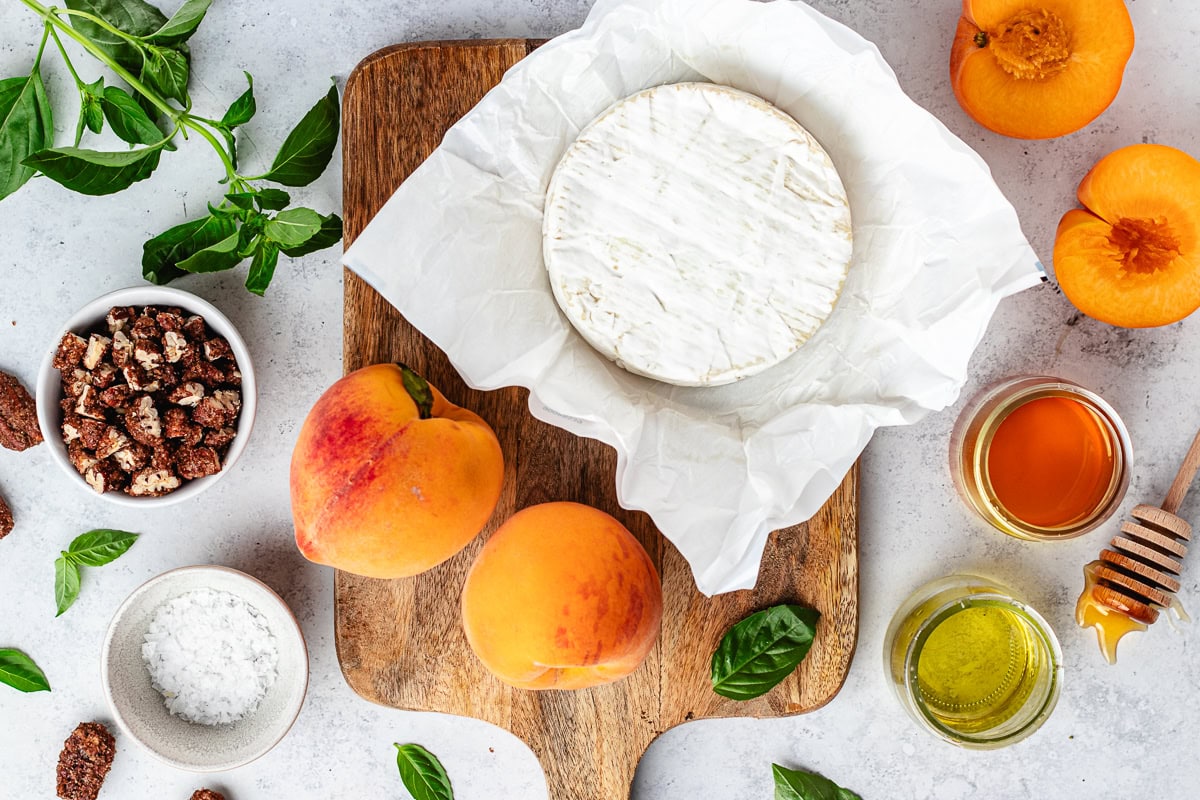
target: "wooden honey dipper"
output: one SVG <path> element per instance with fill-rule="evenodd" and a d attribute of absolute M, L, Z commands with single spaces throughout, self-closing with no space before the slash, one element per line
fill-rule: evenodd
<path fill-rule="evenodd" d="M 1175 594 L 1180 588 L 1179 575 L 1191 536 L 1191 525 L 1176 515 L 1200 466 L 1200 433 L 1197 433 L 1161 506 L 1139 505 L 1130 512 L 1134 520 L 1122 522 L 1121 535 L 1113 538 L 1108 549 L 1102 550 L 1099 558 L 1084 567 L 1085 585 L 1076 608 L 1076 621 L 1082 627 L 1096 627 L 1101 649 L 1109 663 L 1115 663 L 1117 643 L 1126 634 L 1135 630 L 1144 630 L 1158 619 L 1160 611 L 1170 607 L 1181 619 L 1187 619 Z"/>

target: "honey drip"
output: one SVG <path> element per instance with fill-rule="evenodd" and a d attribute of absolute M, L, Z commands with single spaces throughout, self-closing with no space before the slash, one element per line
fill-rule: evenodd
<path fill-rule="evenodd" d="M 1095 591 L 1097 586 L 1096 568 L 1101 562 L 1093 561 L 1084 567 L 1085 586 L 1076 606 L 1075 618 L 1078 625 L 1085 628 L 1092 627 L 1096 630 L 1101 651 L 1109 664 L 1115 664 L 1117 659 L 1117 645 L 1126 634 L 1136 631 L 1145 631 L 1149 624 L 1137 620 L 1097 599 Z"/>

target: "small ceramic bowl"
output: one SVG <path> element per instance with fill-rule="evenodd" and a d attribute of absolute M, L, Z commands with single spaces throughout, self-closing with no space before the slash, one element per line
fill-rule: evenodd
<path fill-rule="evenodd" d="M 60 339 L 69 331 L 79 333 L 95 327 L 103 321 L 109 309 L 115 306 L 142 306 L 180 307 L 186 312 L 202 316 L 210 328 L 229 342 L 242 375 L 242 405 L 237 424 L 237 435 L 230 444 L 221 470 L 213 475 L 189 481 L 174 491 L 157 497 L 134 497 L 118 491 L 102 493 L 98 496 L 111 503 L 142 508 L 171 505 L 194 497 L 227 474 L 245 449 L 254 423 L 257 395 L 254 368 L 245 342 L 228 318 L 209 302 L 188 292 L 168 287 L 145 285 L 118 290 L 91 301 L 68 319 L 48 346 L 37 377 L 36 405 L 39 426 L 53 459 L 71 476 L 72 481 L 93 496 L 97 495 L 72 465 L 61 432 L 62 413 L 59 404 L 63 396 L 60 373 L 52 364 Z"/>
<path fill-rule="evenodd" d="M 218 566 L 191 566 L 168 571 L 143 584 L 122 603 L 112 620 L 103 645 L 101 663 L 103 688 L 119 728 L 160 760 L 176 768 L 197 772 L 213 772 L 233 769 L 261 757 L 282 740 L 299 714 L 308 685 L 308 656 L 303 636 L 295 617 L 280 597 L 262 582 L 240 571 Z M 189 722 L 168 712 L 163 696 L 154 688 L 142 655 L 143 638 L 159 605 L 173 598 L 200 588 L 232 593 L 254 607 L 264 618 L 278 646 L 277 677 L 256 710 L 233 724 L 211 726 Z"/>

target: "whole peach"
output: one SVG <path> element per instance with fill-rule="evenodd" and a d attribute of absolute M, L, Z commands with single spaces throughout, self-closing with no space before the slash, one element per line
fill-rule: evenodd
<path fill-rule="evenodd" d="M 485 421 L 472 412 L 449 403 L 439 391 L 403 364 L 376 364 L 348 374 L 332 385 L 318 400 L 304 421 L 291 461 L 291 500 L 297 546 L 307 559 L 364 576 L 379 578 L 407 577 L 424 571 L 457 554 L 485 525 L 498 503 L 503 475 L 503 459 L 497 437 Z"/>

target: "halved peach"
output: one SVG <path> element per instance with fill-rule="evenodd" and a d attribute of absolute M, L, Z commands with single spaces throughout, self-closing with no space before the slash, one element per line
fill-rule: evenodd
<path fill-rule="evenodd" d="M 1063 292 L 1079 310 L 1092 317 L 1117 326 L 1134 328 L 1166 325 L 1182 319 L 1200 307 L 1200 162 L 1182 151 L 1164 145 L 1140 144 L 1118 150 L 1102 158 L 1082 180 L 1077 197 L 1086 210 L 1068 210 L 1059 224 L 1054 249 L 1054 271 Z"/>
<path fill-rule="evenodd" d="M 952 48 L 950 70 L 953 91 L 964 110 L 975 120 L 992 131 L 1016 138 L 1037 139 L 1060 136 L 1079 130 L 1100 115 L 1117 95 L 1134 43 L 1134 30 L 1123 0 L 965 0 Z"/>

